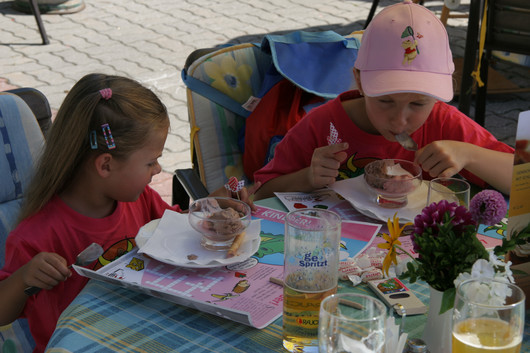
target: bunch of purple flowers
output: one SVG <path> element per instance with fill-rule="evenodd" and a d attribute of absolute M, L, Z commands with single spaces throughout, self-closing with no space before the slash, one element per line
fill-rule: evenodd
<path fill-rule="evenodd" d="M 446 310 L 451 308 L 455 293 L 454 280 L 462 273 L 470 271 L 474 263 L 480 259 L 489 260 L 489 253 L 476 236 L 479 224 L 494 225 L 498 223 L 506 216 L 507 206 L 503 196 L 499 192 L 492 190 L 484 190 L 475 195 L 470 203 L 469 210 L 455 203 L 450 203 L 445 200 L 428 205 L 414 220 L 414 231 L 412 237 L 415 252 L 420 256 L 413 261 L 409 262 L 403 276 L 413 282 L 418 278 L 425 281 L 436 290 L 444 292 L 442 307 Z M 505 248 L 497 247 L 495 251 L 504 252 Z"/>

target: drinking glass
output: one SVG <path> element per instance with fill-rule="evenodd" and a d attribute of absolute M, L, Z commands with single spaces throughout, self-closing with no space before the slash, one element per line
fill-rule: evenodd
<path fill-rule="evenodd" d="M 319 325 L 319 343 L 320 353 L 378 353 L 383 352 L 385 340 L 385 324 L 387 316 L 387 308 L 381 301 L 373 297 L 361 294 L 349 293 L 340 293 L 326 297 L 322 302 L 320 310 Z"/>
<path fill-rule="evenodd" d="M 452 353 L 476 353 L 481 352 L 486 353 L 516 353 L 520 352 L 524 328 L 525 302 L 525 296 L 522 290 L 513 284 L 491 279 L 481 278 L 468 280 L 458 285 L 455 301 L 453 316 L 452 341 Z"/>
<path fill-rule="evenodd" d="M 320 304 L 326 296 L 336 293 L 338 284 L 339 251 L 341 232 L 341 219 L 336 213 L 322 209 L 304 209 L 290 212 L 285 216 L 284 283 L 283 320 L 283 345 L 289 352 L 318 352 L 318 328 Z"/>
<path fill-rule="evenodd" d="M 430 181 L 429 184 L 427 200 L 427 206 L 434 202 L 438 202 L 442 200 L 446 200 L 449 202 L 454 202 L 467 208 L 469 207 L 470 195 L 470 187 L 469 183 L 462 179 L 456 178 L 437 178 Z"/>

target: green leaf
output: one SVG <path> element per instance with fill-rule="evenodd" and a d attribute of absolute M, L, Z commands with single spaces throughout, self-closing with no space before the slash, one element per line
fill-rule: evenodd
<path fill-rule="evenodd" d="M 516 245 L 520 245 L 525 244 L 530 236 L 530 224 L 521 230 L 514 232 L 510 235 L 510 239 L 503 238 L 501 245 L 494 248 L 494 252 L 497 256 L 505 254 L 510 251 L 515 249 Z"/>
<path fill-rule="evenodd" d="M 442 301 L 439 314 L 441 314 L 440 315 L 453 308 L 456 293 L 456 289 L 454 288 L 455 287 L 448 289 L 443 292 Z"/>
<path fill-rule="evenodd" d="M 517 269 L 511 269 L 513 274 L 515 275 L 519 275 L 524 276 L 524 275 L 528 275 L 530 274 L 525 271 Z"/>

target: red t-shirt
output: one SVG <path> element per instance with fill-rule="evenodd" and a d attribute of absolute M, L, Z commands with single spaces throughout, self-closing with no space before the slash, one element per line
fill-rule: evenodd
<path fill-rule="evenodd" d="M 4 280 L 40 252 L 54 252 L 64 257 L 69 264 L 74 263 L 78 254 L 93 242 L 100 244 L 105 252 L 94 267 L 101 266 L 135 247 L 134 239 L 140 227 L 152 220 L 162 217 L 164 210 L 169 208 L 181 212 L 179 206 L 170 207 L 154 190 L 147 186 L 136 202 L 119 202 L 115 211 L 108 217 L 97 219 L 84 216 L 71 209 L 56 195 L 40 212 L 22 222 L 9 235 L 6 242 L 6 259 L 4 267 L 0 271 L 0 280 Z M 50 290 L 42 290 L 37 294 L 28 298 L 22 316 L 27 318 L 36 346 L 34 352 L 43 352 L 55 328 L 59 316 L 85 286 L 87 279 L 74 272 L 71 277 Z"/>
<path fill-rule="evenodd" d="M 348 157 L 339 170 L 339 179 L 345 179 L 361 175 L 364 171 L 364 167 L 367 163 L 376 159 L 393 158 L 408 160 L 414 160 L 414 152 L 405 150 L 396 142 L 390 142 L 380 135 L 375 135 L 365 132 L 357 127 L 348 116 L 342 105 L 342 101 L 359 98 L 358 91 L 348 91 L 323 105 L 314 109 L 291 129 L 277 146 L 274 153 L 274 157 L 269 163 L 254 174 L 255 182 L 259 181 L 264 184 L 272 178 L 291 173 L 310 166 L 313 152 L 316 148 L 328 145 L 327 138 L 330 134 L 330 122 L 332 122 L 338 132 L 338 138 L 350 144 L 347 151 Z M 469 143 L 489 149 L 510 153 L 514 153 L 514 149 L 496 139 L 492 134 L 454 107 L 438 100 L 434 106 L 426 122 L 410 136 L 418 143 L 419 148 L 438 140 L 455 140 Z M 483 187 L 486 185 L 481 179 L 463 169 L 460 174 L 473 183 Z M 426 180 L 433 179 L 425 172 L 423 176 Z"/>

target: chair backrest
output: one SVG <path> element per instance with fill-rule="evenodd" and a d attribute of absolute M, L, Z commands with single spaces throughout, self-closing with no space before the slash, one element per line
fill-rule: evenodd
<path fill-rule="evenodd" d="M 205 96 L 187 88 L 187 99 L 191 133 L 191 150 L 194 167 L 207 189 L 211 192 L 224 185 L 231 176 L 235 176 L 241 180 L 246 178 L 243 169 L 241 149 L 238 145 L 238 135 L 245 124 L 245 118 L 211 99 L 211 96 Z M 190 54 L 189 65 L 186 70 L 188 76 L 205 83 L 210 84 L 216 79 L 220 82 L 228 79 L 226 75 L 231 74 L 231 79 L 237 81 L 215 88 L 242 104 L 252 96 L 257 96 L 265 74 L 263 70 L 269 66 L 271 59 L 265 56 L 258 46 L 246 43 L 213 51 L 209 50 L 203 50 L 198 54 L 205 54 L 197 58 L 197 52 Z M 242 85 L 238 83 L 240 71 L 249 84 Z M 227 74 L 226 69 L 233 70 Z"/>
<path fill-rule="evenodd" d="M 10 230 L 15 224 L 22 201 L 22 195 L 28 184 L 37 158 L 44 144 L 43 133 L 51 126 L 51 110 L 47 98 L 39 91 L 33 88 L 20 88 L 0 93 L 0 142 L 4 147 L 4 154 L 0 153 L 0 268 L 4 266 L 5 254 L 5 241 Z M 35 345 L 28 326 L 27 319 L 21 318 L 8 325 L 0 327 L 0 351 L 5 352 L 31 352 Z"/>
<path fill-rule="evenodd" d="M 44 144 L 44 136 L 32 111 L 22 98 L 14 94 L 4 92 L 0 92 L 0 140 L 4 153 L 0 153 L 0 269 L 3 265 L 5 257 L 4 251 L 5 241 L 9 232 L 15 224 L 20 208 L 23 194 L 29 183 L 37 160 Z M 48 104 L 46 99 L 43 104 Z"/>
<path fill-rule="evenodd" d="M 498 50 L 513 53 L 530 55 L 530 1 L 526 0 L 488 0 L 488 8 L 487 31 L 485 45 L 486 49 Z"/>
<path fill-rule="evenodd" d="M 272 153 L 276 142 L 280 140 L 296 119 L 290 119 L 291 112 L 299 112 L 297 119 L 318 104 L 308 98 L 293 102 L 286 90 L 274 90 L 278 85 L 286 81 L 293 92 L 302 90 L 309 95 L 330 99 L 347 90 L 355 88 L 353 69 L 362 33 L 353 33 L 346 37 L 332 31 L 312 32 L 296 31 L 280 35 L 266 35 L 260 45 L 248 43 L 225 47 L 216 50 L 204 49 L 191 53 L 181 75 L 187 87 L 187 97 L 191 134 L 191 148 L 193 165 L 206 188 L 211 192 L 222 186 L 232 177 L 248 182 L 253 180 L 253 173 L 263 165 Z"/>
<path fill-rule="evenodd" d="M 46 137 L 47 132 L 51 126 L 52 120 L 52 112 L 48 100 L 44 94 L 40 91 L 34 88 L 28 87 L 23 87 L 21 88 L 12 89 L 5 92 L 14 94 L 18 96 L 23 99 L 25 103 L 29 106 L 38 122 L 41 129 L 45 137 Z"/>

